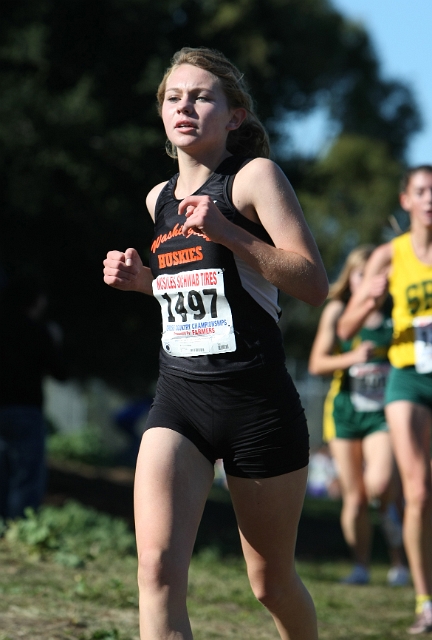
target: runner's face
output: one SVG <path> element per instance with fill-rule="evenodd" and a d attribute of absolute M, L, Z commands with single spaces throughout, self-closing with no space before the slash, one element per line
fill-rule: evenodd
<path fill-rule="evenodd" d="M 412 175 L 408 184 L 405 192 L 400 195 L 401 207 L 410 213 L 412 223 L 431 228 L 432 226 L 432 173 L 424 171 L 419 171 Z"/>
<path fill-rule="evenodd" d="M 190 149 L 199 147 L 216 145 L 225 147 L 227 134 L 234 127 L 236 110 L 229 109 L 226 98 L 220 80 L 209 72 L 189 64 L 182 64 L 171 73 L 167 80 L 164 100 L 162 106 L 162 116 L 167 136 L 172 143 L 180 149 Z"/>
<path fill-rule="evenodd" d="M 362 281 L 364 272 L 364 266 L 360 266 L 362 267 L 357 267 L 352 270 L 350 274 L 349 279 L 350 289 L 351 293 L 355 293 Z"/>

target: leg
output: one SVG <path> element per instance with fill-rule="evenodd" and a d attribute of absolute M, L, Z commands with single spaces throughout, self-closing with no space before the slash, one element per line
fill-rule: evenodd
<path fill-rule="evenodd" d="M 363 474 L 363 456 L 361 440 L 354 440 L 335 438 L 330 443 L 330 450 L 337 464 L 342 494 L 342 501 L 341 524 L 345 540 L 352 550 L 356 564 L 367 568 L 369 564 L 371 537 L 371 527 L 368 512 L 368 501 Z"/>
<path fill-rule="evenodd" d="M 0 465 L 3 469 L 0 474 L 7 478 L 6 486 L 8 491 L 2 500 L 4 504 L 3 510 L 5 518 L 14 518 L 23 517 L 26 508 L 30 507 L 36 510 L 42 502 L 45 489 L 45 424 L 42 413 L 38 407 L 17 407 L 5 407 L 1 413 L 1 430 L 3 435 L 1 448 L 2 450 Z"/>
<path fill-rule="evenodd" d="M 11 454 L 12 462 L 14 469 L 13 480 L 11 477 L 10 496 L 10 505 L 11 517 L 22 517 L 27 506 L 37 510 L 42 503 L 44 497 L 46 481 L 46 473 L 45 450 L 46 428 L 42 412 L 37 409 L 22 410 L 22 418 L 23 438 L 18 442 L 14 442 L 14 450 Z"/>
<path fill-rule="evenodd" d="M 135 482 L 135 516 L 138 558 L 138 578 L 140 598 L 140 640 L 192 640 L 192 635 L 186 607 L 187 579 L 190 560 L 197 531 L 208 493 L 213 481 L 213 466 L 187 438 L 169 429 L 156 427 L 145 432 L 142 441 L 138 458 Z"/>
<path fill-rule="evenodd" d="M 378 431 L 364 438 L 362 445 L 365 464 L 364 475 L 364 482 L 368 499 L 370 501 L 378 499 L 387 505 L 395 496 L 395 488 L 392 483 L 394 462 L 391 444 L 390 434 L 383 431 Z"/>
<path fill-rule="evenodd" d="M 398 479 L 391 444 L 390 433 L 382 431 L 377 431 L 364 438 L 363 443 L 363 453 L 365 462 L 364 481 L 369 502 L 378 500 L 382 526 L 388 547 L 391 564 L 398 573 L 400 579 L 408 580 L 408 574 L 405 563 L 402 540 L 402 526 L 399 520 L 397 508 L 395 503 L 397 498 L 397 483 Z M 390 509 L 394 511 L 393 516 Z"/>
<path fill-rule="evenodd" d="M 273 617 L 282 640 L 316 640 L 318 636 L 315 609 L 311 598 L 295 570 L 294 557 L 298 523 L 302 508 L 307 478 L 307 467 L 300 470 L 271 478 L 259 479 L 247 479 L 228 475 L 227 478 L 237 519 L 250 582 L 255 595 L 268 609 Z"/>
<path fill-rule="evenodd" d="M 386 408 L 386 413 L 391 432 L 393 447 L 401 478 L 405 502 L 404 525 L 403 524 L 404 541 L 415 590 L 417 594 L 432 594 L 432 494 L 430 456 L 430 431 L 432 424 L 432 417 L 430 412 L 426 407 L 403 400 L 390 403 Z"/>

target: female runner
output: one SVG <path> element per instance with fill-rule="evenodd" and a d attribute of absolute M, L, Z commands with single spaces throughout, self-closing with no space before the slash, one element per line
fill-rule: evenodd
<path fill-rule="evenodd" d="M 109 252 L 104 263 L 104 282 L 119 289 L 154 294 L 162 308 L 162 339 L 159 377 L 154 402 L 147 420 L 137 464 L 135 488 L 135 516 L 139 564 L 140 628 L 142 640 L 192 639 L 186 604 L 188 569 L 199 523 L 213 479 L 215 459 L 223 459 L 239 529 L 249 578 L 256 597 L 270 610 L 282 640 L 313 640 L 318 637 L 314 604 L 294 568 L 294 553 L 297 529 L 306 486 L 308 457 L 308 430 L 298 395 L 285 368 L 281 336 L 277 323 L 279 315 L 278 288 L 312 305 L 323 304 L 328 288 L 324 266 L 291 186 L 280 168 L 268 159 L 268 139 L 254 111 L 240 72 L 219 52 L 203 48 L 185 48 L 177 52 L 158 89 L 159 107 L 167 136 L 169 153 L 177 158 L 179 171 L 172 179 L 153 188 L 146 201 L 155 225 L 149 268 L 143 265 L 135 249 Z"/>
<path fill-rule="evenodd" d="M 388 287 L 393 299 L 393 340 L 388 354 L 392 366 L 386 390 L 386 413 L 396 459 L 401 477 L 405 504 L 403 529 L 404 541 L 416 594 L 416 618 L 409 630 L 412 635 L 432 631 L 432 489 L 430 455 L 430 433 L 432 425 L 432 165 L 423 165 L 409 169 L 403 178 L 400 196 L 401 207 L 409 213 L 411 226 L 408 232 L 377 248 L 368 261 L 363 282 L 348 304 L 345 312 L 339 320 L 338 333 L 343 340 L 353 335 L 369 313 L 381 306 Z"/>
<path fill-rule="evenodd" d="M 330 287 L 329 301 L 322 314 L 309 360 L 309 372 L 315 375 L 334 375 L 325 403 L 323 438 L 328 443 L 338 471 L 342 492 L 341 526 L 347 544 L 351 547 L 355 563 L 353 570 L 342 582 L 349 584 L 367 584 L 370 578 L 369 569 L 371 546 L 371 525 L 369 515 L 369 504 L 378 501 L 381 519 L 392 565 L 388 575 L 388 583 L 393 586 L 405 585 L 410 577 L 403 558 L 401 523 L 394 500 L 397 496 L 397 483 L 389 433 L 384 413 L 384 390 L 389 367 L 387 354 L 392 334 L 392 324 L 389 315 L 378 310 L 371 311 L 358 333 L 349 341 L 339 341 L 336 332 L 337 322 L 349 299 L 361 283 L 366 262 L 373 250 L 373 245 L 362 245 L 349 254 L 338 278 Z"/>

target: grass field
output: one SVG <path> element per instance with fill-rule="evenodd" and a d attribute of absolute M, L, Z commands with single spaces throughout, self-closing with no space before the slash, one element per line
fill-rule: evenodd
<path fill-rule="evenodd" d="M 24 638 L 34 640 L 138 640 L 136 572 L 136 561 L 133 553 L 119 554 L 111 550 L 89 556 L 85 563 L 75 562 L 57 563 L 52 554 L 35 554 L 21 545 L 2 539 L 0 545 L 0 640 L 18 640 Z M 347 561 L 315 562 L 298 562 L 298 570 L 316 602 L 321 640 L 407 640 L 406 628 L 412 620 L 413 594 L 411 587 L 391 588 L 385 584 L 387 565 L 375 564 L 372 569 L 372 585 L 365 587 L 347 587 L 338 584 L 338 580 L 350 569 Z M 268 613 L 256 602 L 249 589 L 242 560 L 237 557 L 220 557 L 216 551 L 207 549 L 194 556 L 190 573 L 190 588 L 189 609 L 196 640 L 277 640 L 278 636 Z"/>

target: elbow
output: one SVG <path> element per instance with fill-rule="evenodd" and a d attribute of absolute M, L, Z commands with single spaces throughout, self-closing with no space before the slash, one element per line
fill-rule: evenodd
<path fill-rule="evenodd" d="M 320 366 L 319 362 L 314 362 L 316 361 L 310 360 L 308 366 L 308 373 L 313 376 L 324 376 L 328 375 L 328 372 L 324 366 Z"/>
<path fill-rule="evenodd" d="M 309 374 L 314 376 L 319 375 L 319 372 L 314 364 L 315 363 L 309 362 L 308 367 L 308 372 Z"/>
<path fill-rule="evenodd" d="M 328 281 L 326 276 L 325 280 L 314 282 L 310 289 L 310 294 L 309 294 L 307 302 L 313 306 L 316 307 L 323 305 L 327 298 L 329 290 L 329 286 Z"/>
<path fill-rule="evenodd" d="M 345 341 L 350 339 L 353 335 L 353 332 L 349 330 L 349 327 L 345 326 L 342 323 L 338 322 L 336 328 L 336 334 L 339 340 Z"/>
<path fill-rule="evenodd" d="M 316 296 L 308 302 L 313 306 L 316 307 L 319 307 L 323 305 L 327 298 L 327 293 L 324 295 Z"/>

